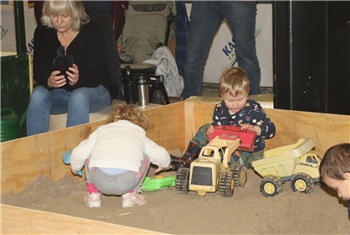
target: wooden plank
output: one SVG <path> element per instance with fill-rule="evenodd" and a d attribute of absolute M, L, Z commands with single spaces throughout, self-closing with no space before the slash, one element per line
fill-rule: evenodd
<path fill-rule="evenodd" d="M 187 146 L 189 142 L 194 136 L 202 125 L 206 123 L 211 123 L 212 119 L 213 111 L 216 104 L 223 100 L 217 97 L 189 97 L 185 102 L 185 117 L 186 128 L 185 145 Z"/>
<path fill-rule="evenodd" d="M 350 143 L 350 116 L 346 115 L 327 114 L 323 113 L 306 112 L 274 109 L 265 109 L 268 116 L 275 123 L 276 129 L 276 137 L 266 141 L 266 149 L 269 149 L 289 144 L 295 143 L 300 138 L 308 137 L 313 139 L 315 145 L 315 149 L 323 155 L 328 148 L 336 144 L 343 143 Z"/>
<path fill-rule="evenodd" d="M 149 126 L 147 130 L 147 136 L 158 144 L 162 146 L 168 150 L 183 149 L 184 147 L 185 125 L 183 120 L 185 119 L 184 103 L 180 102 L 176 103 L 151 109 L 144 111 L 149 120 Z"/>
<path fill-rule="evenodd" d="M 34 138 L 23 138 L 5 142 L 1 144 L 1 167 L 2 171 L 1 180 L 1 185 L 2 193 L 12 190 L 16 193 L 22 190 L 29 180 L 34 178 L 39 175 L 45 176 L 49 176 L 49 149 L 45 147 L 40 147 L 47 143 L 47 139 L 40 135 L 39 135 Z M 38 145 L 38 141 L 43 145 Z"/>
<path fill-rule="evenodd" d="M 185 141 L 184 145 L 187 146 L 190 141 L 193 137 L 197 131 L 197 129 L 194 125 L 195 118 L 194 107 L 194 100 L 191 98 L 189 98 L 184 104 L 185 116 L 184 121 L 185 127 L 184 125 L 185 131 L 185 137 L 184 141 Z"/>
<path fill-rule="evenodd" d="M 35 210 L 5 205 L 0 205 L 1 212 L 2 234 L 53 234 L 57 233 L 64 234 L 163 234 L 153 231 L 130 227 L 87 219 L 42 211 Z"/>
<path fill-rule="evenodd" d="M 18 139 L 1 143 L 1 172 L 2 170 L 1 181 L 2 193 L 12 190 L 15 194 L 21 191 L 29 181 L 33 180 L 37 176 L 47 176 L 50 181 L 55 181 L 70 173 L 69 167 L 64 166 L 61 159 L 61 154 L 79 144 L 81 140 L 86 139 L 91 132 L 99 126 L 94 123 L 64 129 Z"/>

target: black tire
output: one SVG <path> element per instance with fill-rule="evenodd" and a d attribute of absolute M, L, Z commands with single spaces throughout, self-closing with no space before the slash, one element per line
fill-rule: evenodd
<path fill-rule="evenodd" d="M 270 175 L 263 178 L 260 184 L 260 192 L 266 197 L 271 197 L 275 196 L 279 194 L 283 191 L 282 184 L 281 180 L 276 176 L 275 176 Z"/>
<path fill-rule="evenodd" d="M 234 181 L 233 172 L 229 171 L 227 172 L 223 172 L 220 174 L 219 185 L 219 191 L 222 196 L 227 197 L 231 197 L 233 194 L 235 184 Z"/>
<path fill-rule="evenodd" d="M 247 168 L 244 166 L 233 166 L 233 169 L 231 171 L 233 172 L 234 178 L 235 187 L 241 186 L 243 188 L 247 181 Z"/>
<path fill-rule="evenodd" d="M 307 174 L 304 173 L 294 174 L 291 180 L 291 187 L 294 192 L 299 191 L 299 192 L 307 194 L 312 192 L 315 186 L 313 178 Z"/>
<path fill-rule="evenodd" d="M 188 168 L 179 168 L 176 175 L 175 188 L 179 191 L 181 191 L 185 193 L 189 192 L 189 175 L 190 169 Z"/>

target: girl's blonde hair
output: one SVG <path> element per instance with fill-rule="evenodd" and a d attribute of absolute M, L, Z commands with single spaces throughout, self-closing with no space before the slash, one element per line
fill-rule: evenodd
<path fill-rule="evenodd" d="M 250 87 L 250 83 L 248 77 L 246 73 L 242 68 L 238 67 L 232 67 L 230 68 L 225 70 L 220 78 L 219 85 L 219 89 L 220 95 L 228 93 L 233 96 L 236 96 L 240 94 L 244 91 L 248 93 L 249 95 Z"/>
<path fill-rule="evenodd" d="M 85 11 L 83 3 L 81 1 L 61 0 L 48 0 L 44 2 L 42 10 L 42 16 L 41 21 L 43 25 L 48 27 L 53 28 L 53 27 L 50 16 L 52 14 L 66 14 L 72 18 L 73 23 L 72 27 L 74 31 L 79 31 L 82 25 L 87 24 L 90 20 L 90 18 Z"/>
<path fill-rule="evenodd" d="M 145 114 L 137 107 L 133 105 L 117 105 L 114 110 L 110 113 L 107 119 L 107 123 L 110 123 L 115 122 L 121 120 L 126 120 L 131 122 L 137 125 L 146 130 L 148 125 L 148 120 Z"/>

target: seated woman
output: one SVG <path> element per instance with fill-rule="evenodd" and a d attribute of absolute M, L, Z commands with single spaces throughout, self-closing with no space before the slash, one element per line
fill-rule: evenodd
<path fill-rule="evenodd" d="M 67 113 L 67 119 L 66 126 L 68 127 L 89 122 L 89 113 L 96 112 L 108 106 L 111 102 L 116 93 L 112 80 L 108 72 L 106 60 L 106 50 L 102 33 L 96 25 L 90 22 L 89 16 L 85 13 L 83 3 L 79 1 L 62 0 L 58 1 L 45 1 L 43 7 L 43 15 L 41 19 L 42 25 L 37 27 L 34 34 L 34 47 L 33 68 L 34 78 L 38 84 L 34 89 L 31 96 L 27 114 L 27 135 L 32 135 L 47 132 L 49 128 L 50 114 L 58 114 Z"/>

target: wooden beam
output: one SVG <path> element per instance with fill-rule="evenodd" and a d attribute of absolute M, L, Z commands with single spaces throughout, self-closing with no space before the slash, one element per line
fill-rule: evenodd
<path fill-rule="evenodd" d="M 60 214 L 24 208 L 5 205 L 0 205 L 2 213 L 1 219 L 2 223 L 1 227 L 3 234 L 53 234 L 57 233 L 64 234 L 164 234 L 153 231 L 129 227 L 115 224 L 92 220 L 76 217 Z"/>
<path fill-rule="evenodd" d="M 275 124 L 277 130 L 275 137 L 266 141 L 266 149 L 269 149 L 285 145 L 296 143 L 298 139 L 307 137 L 312 138 L 315 144 L 315 149 L 323 155 L 328 148 L 336 144 L 343 143 L 350 143 L 350 116 L 346 115 L 328 114 L 322 113 L 308 112 L 274 109 L 265 109 L 268 116 Z"/>

